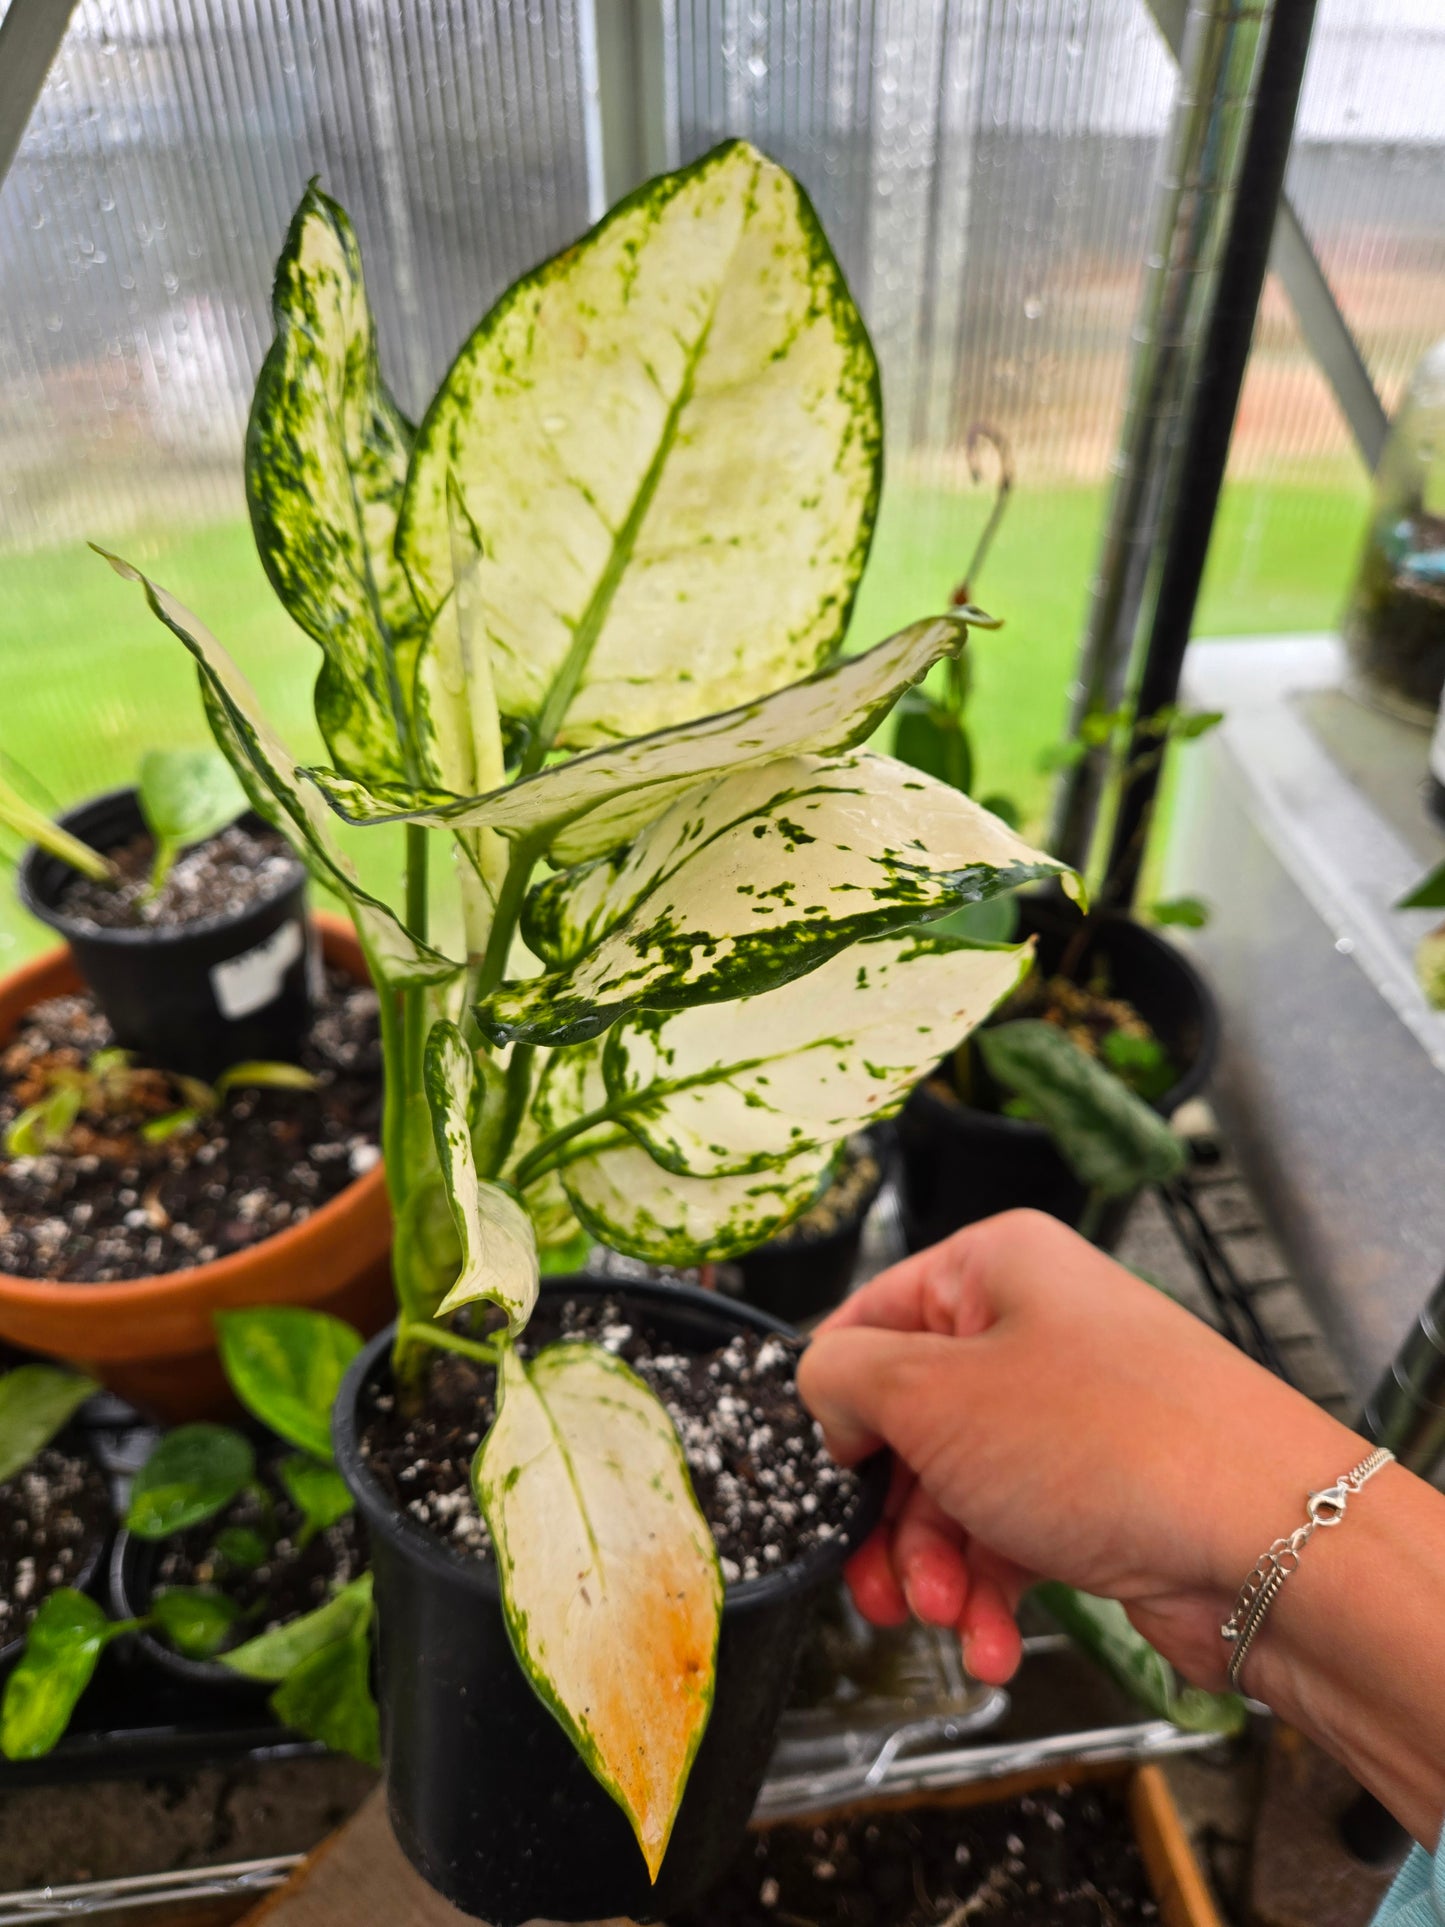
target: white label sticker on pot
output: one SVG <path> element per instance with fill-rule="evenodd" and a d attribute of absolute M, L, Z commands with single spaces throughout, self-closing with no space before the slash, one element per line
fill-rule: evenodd
<path fill-rule="evenodd" d="M 267 939 L 247 952 L 212 967 L 210 975 L 214 997 L 221 1014 L 230 1021 L 244 1018 L 272 1003 L 280 994 L 286 970 L 302 955 L 304 935 L 300 921 L 292 920 L 282 925 Z"/>

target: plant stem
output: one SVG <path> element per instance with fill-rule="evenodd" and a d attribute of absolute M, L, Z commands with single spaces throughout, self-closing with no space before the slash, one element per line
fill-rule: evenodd
<path fill-rule="evenodd" d="M 498 1139 L 499 1150 L 495 1170 L 502 1167 L 518 1133 L 532 1089 L 532 1069 L 537 1047 L 527 1042 L 514 1045 L 506 1070 L 506 1103 Z"/>
<path fill-rule="evenodd" d="M 629 1108 L 631 1099 L 619 1098 L 581 1116 L 542 1139 L 520 1162 L 511 1179 L 519 1193 L 567 1160 L 556 1158 L 555 1154 L 569 1142 L 597 1126 L 614 1121 Z"/>
<path fill-rule="evenodd" d="M 499 1362 L 504 1348 L 501 1343 L 491 1344 L 469 1339 L 440 1327 L 416 1321 L 405 1320 L 398 1327 L 398 1347 L 402 1342 L 424 1344 L 461 1355 L 479 1362 L 495 1365 Z"/>
<path fill-rule="evenodd" d="M 539 839 L 523 836 L 514 846 L 497 900 L 495 915 L 480 969 L 469 991 L 469 1002 L 479 1002 L 486 998 L 502 979 L 522 906 L 534 867 L 541 853 Z"/>

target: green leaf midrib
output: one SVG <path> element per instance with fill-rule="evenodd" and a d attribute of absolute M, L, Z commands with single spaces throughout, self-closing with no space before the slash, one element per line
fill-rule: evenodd
<path fill-rule="evenodd" d="M 708 317 L 686 355 L 682 380 L 667 413 L 654 453 L 620 529 L 614 537 L 607 561 L 587 606 L 575 627 L 565 660 L 550 686 L 534 734 L 519 767 L 519 781 L 535 774 L 546 758 L 576 694 L 620 584 L 634 554 L 637 538 L 676 440 L 680 420 L 693 395 L 696 372 L 706 348 L 727 275 L 721 273 Z"/>

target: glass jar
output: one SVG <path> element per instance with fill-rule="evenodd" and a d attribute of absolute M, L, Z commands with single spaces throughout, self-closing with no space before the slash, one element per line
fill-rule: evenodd
<path fill-rule="evenodd" d="M 1371 522 L 1355 585 L 1344 618 L 1344 634 L 1358 691 L 1364 699 L 1426 726 L 1433 724 L 1445 684 L 1445 343 L 1442 339 L 1419 362 L 1393 423 L 1377 473 Z"/>

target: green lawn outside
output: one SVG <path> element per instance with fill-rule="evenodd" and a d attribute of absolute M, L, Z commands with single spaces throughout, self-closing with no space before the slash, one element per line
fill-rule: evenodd
<path fill-rule="evenodd" d="M 24 763 L 61 804 L 130 780 L 145 747 L 207 740 L 193 674 L 184 648 L 150 616 L 139 594 L 78 542 L 0 560 L 0 749 Z M 973 724 L 982 788 L 1008 790 L 1037 819 L 1048 794 L 1038 757 L 1059 735 L 1107 498 L 1094 487 L 1020 488 L 975 593 L 984 606 L 1006 619 L 1004 630 L 977 636 Z M 1220 510 L 1197 630 L 1209 635 L 1330 627 L 1349 582 L 1368 497 L 1363 479 L 1344 469 L 1314 480 L 1231 484 Z M 208 623 L 249 673 L 277 726 L 299 749 L 319 749 L 308 709 L 317 651 L 280 610 L 258 564 L 247 525 L 239 521 L 119 544 Z M 850 635 L 862 647 L 946 601 L 986 509 L 983 495 L 958 496 L 899 486 L 888 491 Z M 0 896 L 0 969 L 49 941 L 4 891 Z M 390 896 L 400 855 L 389 833 L 353 839 L 369 882 Z"/>

